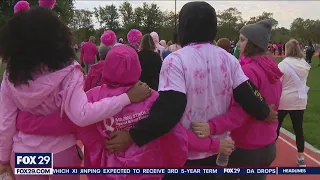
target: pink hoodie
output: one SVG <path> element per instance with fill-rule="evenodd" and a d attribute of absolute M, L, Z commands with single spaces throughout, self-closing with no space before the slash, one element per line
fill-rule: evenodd
<path fill-rule="evenodd" d="M 212 134 L 221 134 L 227 131 L 231 131 L 231 136 L 235 143 L 235 148 L 250 149 L 257 149 L 273 143 L 277 137 L 276 130 L 278 125 L 278 121 L 272 124 L 268 124 L 267 122 L 257 120 L 245 112 L 239 104 L 233 101 L 232 105 L 227 113 L 210 120 L 209 123 Z M 279 69 L 274 59 L 269 56 L 262 55 L 264 56 L 257 56 L 250 58 L 245 58 L 243 61 L 242 69 L 251 82 L 255 84 L 259 91 L 266 100 L 266 104 L 275 104 L 275 110 L 278 110 L 282 89 L 282 85 L 280 79 L 283 75 Z"/>
<path fill-rule="evenodd" d="M 98 48 L 97 48 L 96 44 L 93 43 L 89 41 L 85 43 L 84 43 L 81 48 L 81 51 L 80 60 L 84 62 L 85 63 L 93 63 L 95 62 L 95 58 L 98 52 Z"/>
<path fill-rule="evenodd" d="M 85 80 L 84 87 L 84 91 L 86 92 L 92 88 L 101 85 L 101 78 L 104 64 L 104 60 L 100 60 L 97 64 L 92 65 Z"/>
<path fill-rule="evenodd" d="M 80 66 L 76 61 L 73 64 L 63 69 L 49 73 L 45 73 L 38 77 L 33 81 L 29 81 L 29 85 L 24 85 L 14 86 L 8 79 L 7 72 L 4 72 L 0 95 L 1 95 L 0 112 L 0 161 L 8 162 L 12 151 L 17 152 L 47 152 L 58 153 L 76 144 L 76 138 L 74 134 L 69 134 L 57 137 L 26 134 L 16 129 L 16 118 L 19 110 L 31 113 L 37 115 L 46 115 L 58 112 L 62 117 L 62 112 L 65 112 L 72 122 L 80 126 L 87 126 L 95 123 L 106 117 L 111 117 L 131 102 L 126 94 L 110 98 L 104 99 L 98 102 L 93 103 L 89 103 L 86 95 L 83 90 L 83 74 Z"/>

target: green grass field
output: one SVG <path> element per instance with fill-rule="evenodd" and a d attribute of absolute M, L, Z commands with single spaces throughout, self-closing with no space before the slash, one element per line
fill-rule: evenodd
<path fill-rule="evenodd" d="M 307 109 L 305 113 L 304 126 L 304 130 L 305 140 L 317 148 L 320 149 L 320 130 L 317 128 L 320 128 L 320 67 L 317 67 L 318 63 L 318 57 L 313 57 L 312 69 L 311 70 L 308 79 L 308 85 L 310 88 L 308 102 Z M 293 130 L 289 116 L 287 116 L 285 121 L 284 122 L 283 127 L 288 130 L 292 132 L 293 132 Z M 5 67 L 0 67 L 0 77 L 2 81 L 3 70 L 4 72 Z M 282 58 L 278 58 L 277 59 L 280 63 L 281 59 Z"/>

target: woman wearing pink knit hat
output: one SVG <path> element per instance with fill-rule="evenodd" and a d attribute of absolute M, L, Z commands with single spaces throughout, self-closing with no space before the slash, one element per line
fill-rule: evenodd
<path fill-rule="evenodd" d="M 127 39 L 130 46 L 132 47 L 137 51 L 138 51 L 141 38 L 142 38 L 142 34 L 139 30 L 135 29 L 131 29 L 128 33 L 127 35 Z"/>
<path fill-rule="evenodd" d="M 116 44 L 116 42 L 117 38 L 115 33 L 111 30 L 106 30 L 108 31 L 105 31 L 102 35 L 100 39 L 102 43 L 106 46 L 112 46 Z"/>

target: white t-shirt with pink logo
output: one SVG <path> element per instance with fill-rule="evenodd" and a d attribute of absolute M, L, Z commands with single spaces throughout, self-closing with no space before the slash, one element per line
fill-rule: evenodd
<path fill-rule="evenodd" d="M 181 92 L 187 94 L 187 105 L 181 121 L 184 127 L 191 129 L 191 122 L 199 121 L 203 120 L 207 121 L 210 119 L 220 115 L 226 113 L 230 104 L 233 93 L 233 89 L 248 79 L 242 70 L 238 61 L 234 56 L 222 49 L 209 43 L 202 44 L 192 44 L 184 47 L 166 57 L 161 68 L 159 83 L 159 91 L 167 91 L 171 90 Z M 217 154 L 213 152 L 202 153 L 189 151 L 188 159 L 202 159 Z M 215 136 L 213 137 L 218 138 L 223 135 Z"/>

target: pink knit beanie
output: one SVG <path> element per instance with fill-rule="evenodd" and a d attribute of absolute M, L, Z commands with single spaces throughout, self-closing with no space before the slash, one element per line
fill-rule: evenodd
<path fill-rule="evenodd" d="M 136 29 L 132 29 L 128 32 L 127 37 L 129 44 L 133 45 L 137 51 L 138 48 L 139 50 L 139 44 L 142 37 L 142 33 L 138 30 Z"/>
<path fill-rule="evenodd" d="M 115 45 L 117 38 L 115 33 L 111 30 L 106 30 L 108 31 L 105 31 L 102 35 L 100 39 L 102 43 L 106 46 L 111 46 Z"/>
<path fill-rule="evenodd" d="M 56 0 L 39 0 L 38 2 L 40 6 L 45 7 L 51 9 L 53 9 L 54 8 L 56 4 Z"/>
<path fill-rule="evenodd" d="M 136 29 L 132 29 L 128 32 L 127 36 L 128 42 L 133 44 L 138 43 L 139 43 L 142 37 L 142 33 L 138 30 Z"/>
<path fill-rule="evenodd" d="M 16 13 L 26 10 L 30 9 L 30 4 L 26 1 L 20 1 L 16 3 L 14 7 L 14 13 Z"/>

